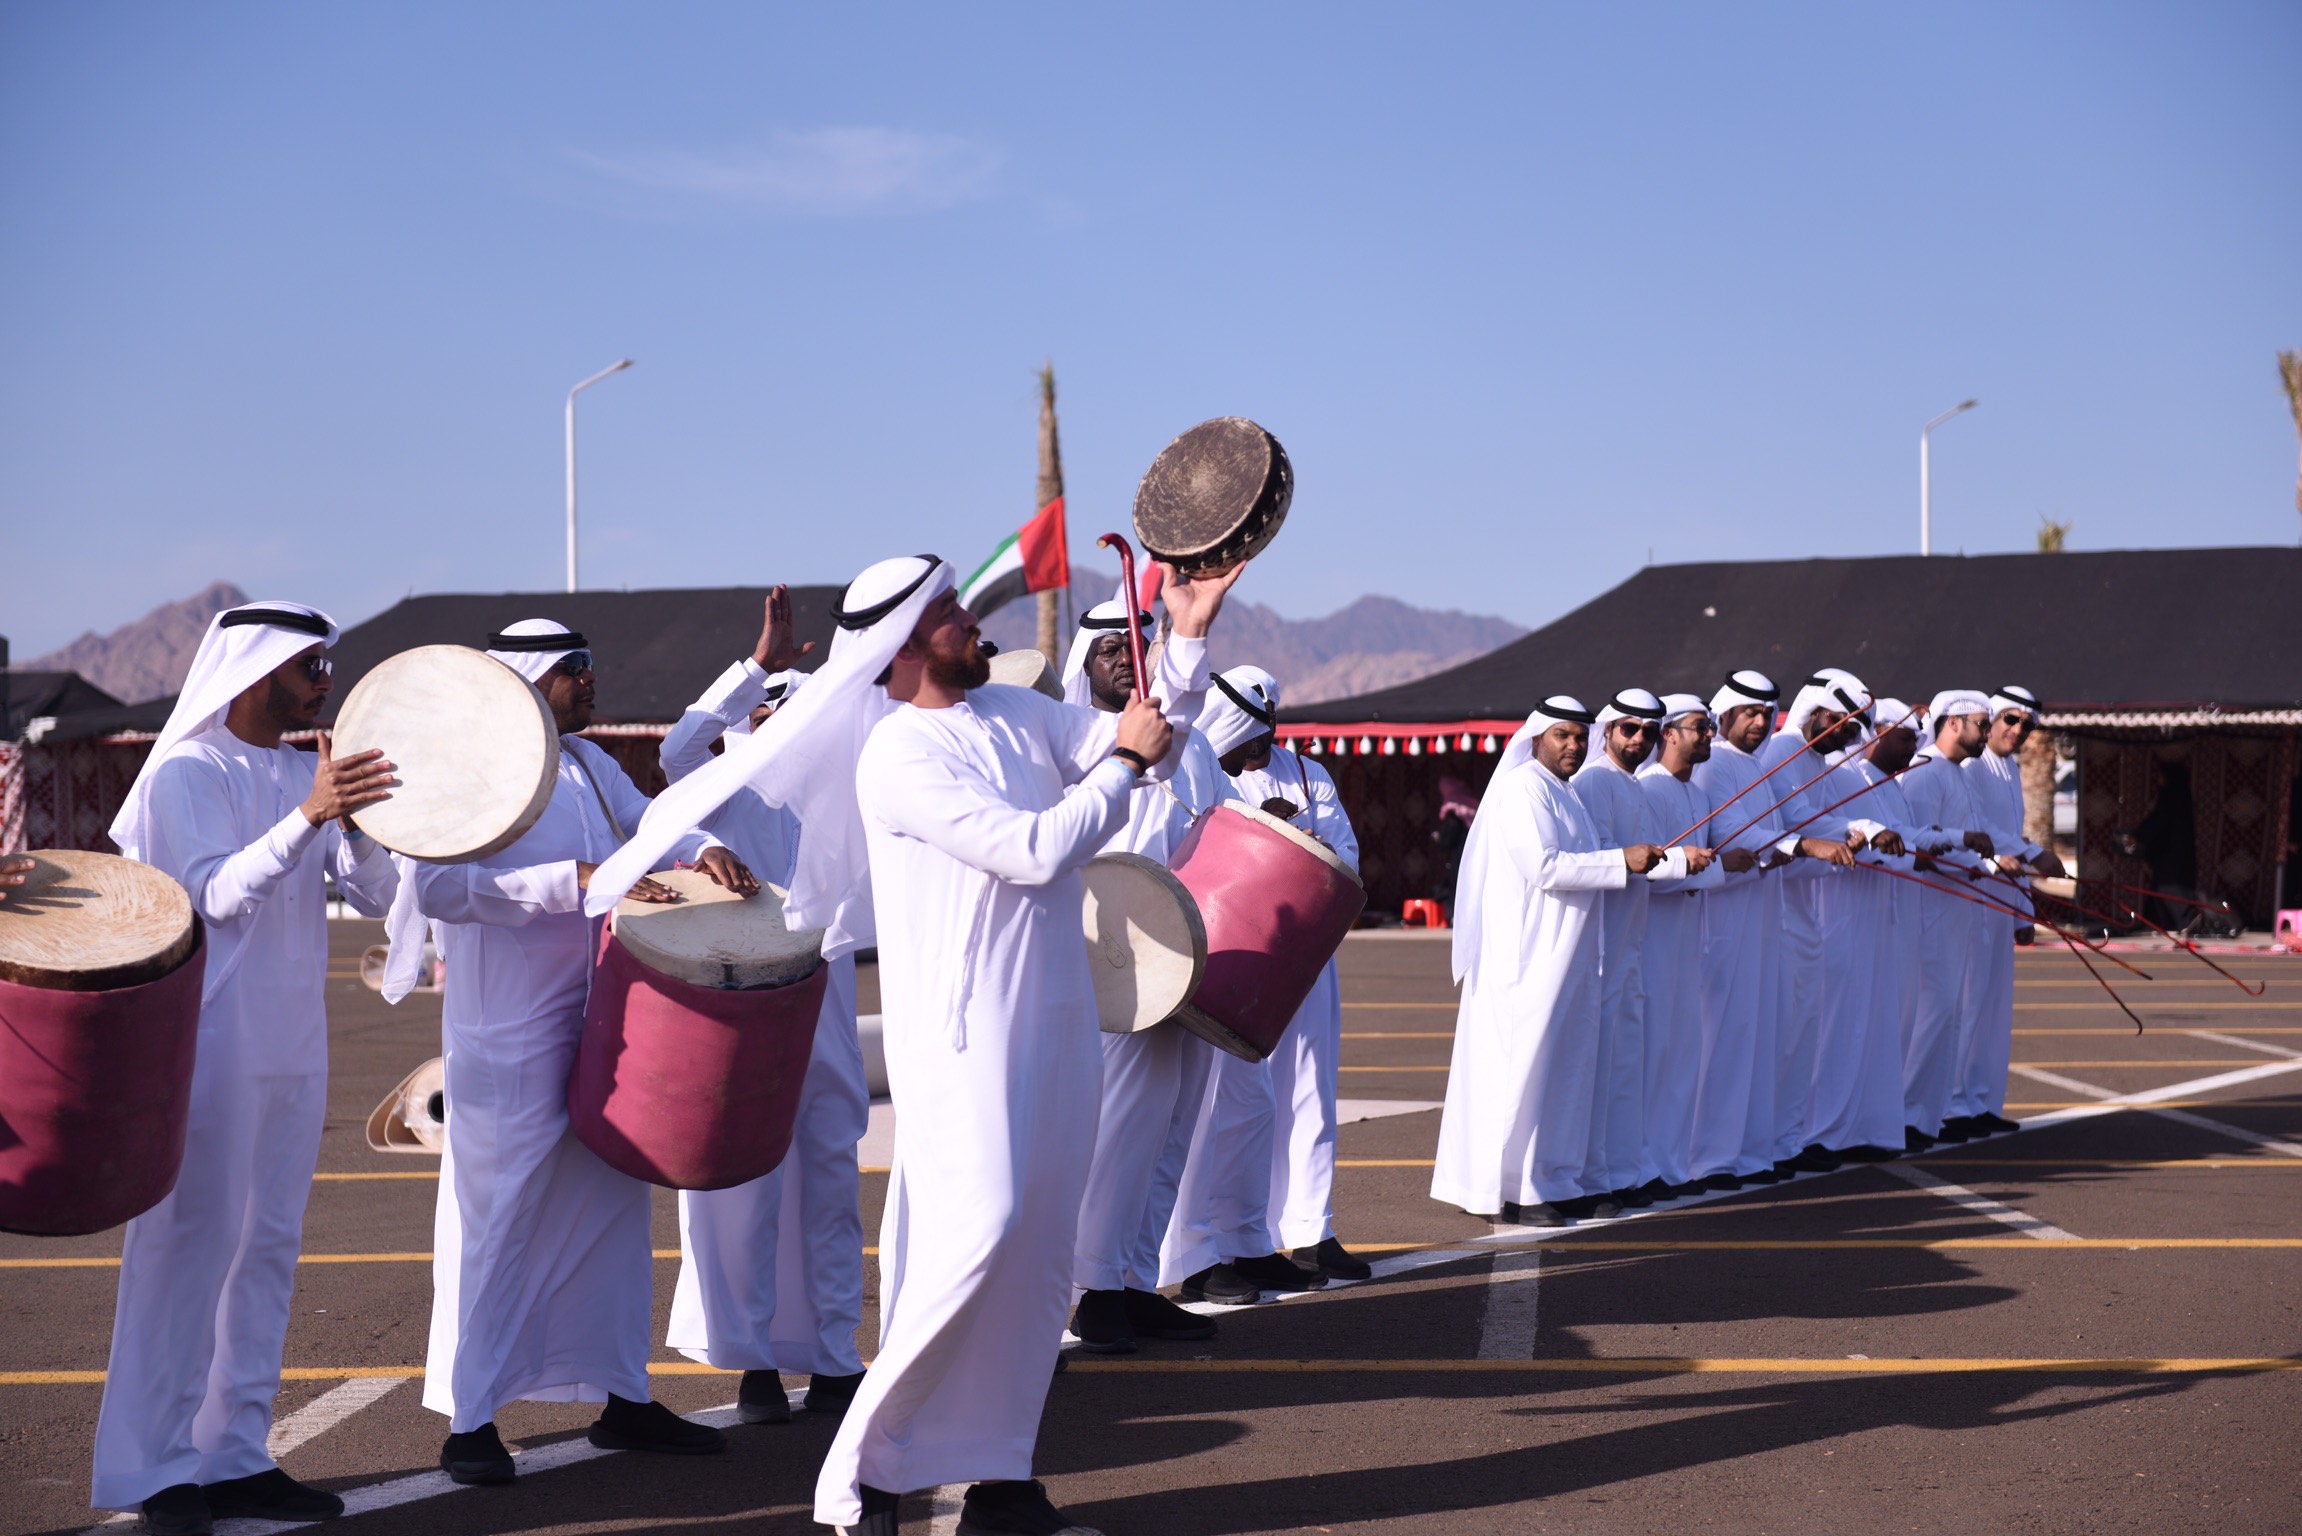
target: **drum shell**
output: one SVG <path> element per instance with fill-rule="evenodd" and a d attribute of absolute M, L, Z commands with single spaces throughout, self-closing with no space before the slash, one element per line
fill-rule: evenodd
<path fill-rule="evenodd" d="M 204 934 L 197 934 L 190 953 L 173 971 L 140 985 L 104 991 L 62 991 L 0 981 L 0 1230 L 41 1236 L 77 1236 L 106 1230 L 154 1207 L 174 1189 L 185 1150 L 206 961 Z"/>
<path fill-rule="evenodd" d="M 747 1182 L 776 1169 L 788 1150 L 828 979 L 825 965 L 783 987 L 734 990 L 702 987 L 661 974 L 635 958 L 604 929 L 569 1091 L 570 1122 L 577 1137 L 607 1164 L 637 1179 L 675 1189 L 719 1189 Z"/>
<path fill-rule="evenodd" d="M 1208 939 L 1207 962 L 1192 1002 L 1176 1015 L 1177 1022 L 1241 1059 L 1260 1062 L 1269 1056 L 1365 907 L 1364 887 L 1344 868 L 1328 862 L 1284 834 L 1228 807 L 1218 807 L 1198 819 L 1170 866 L 1197 901 Z"/>

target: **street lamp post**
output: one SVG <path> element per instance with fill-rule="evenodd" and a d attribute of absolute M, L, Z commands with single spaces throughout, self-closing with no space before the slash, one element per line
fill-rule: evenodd
<path fill-rule="evenodd" d="M 580 392 L 615 373 L 631 367 L 634 361 L 627 358 L 579 382 L 567 393 L 565 411 L 566 552 L 566 580 L 568 593 L 576 592 L 578 584 L 577 501 L 576 466 L 576 397 Z"/>
<path fill-rule="evenodd" d="M 1931 420 L 1922 428 L 1920 447 L 1921 537 L 1921 556 L 1931 555 L 1930 442 L 1930 435 L 1933 429 L 1955 416 L 1975 407 L 1979 401 L 1970 398 Z M 571 488 L 571 529 L 572 525 L 572 492 Z"/>

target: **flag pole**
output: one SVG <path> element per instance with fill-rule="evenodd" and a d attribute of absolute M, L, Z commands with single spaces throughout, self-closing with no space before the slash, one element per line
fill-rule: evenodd
<path fill-rule="evenodd" d="M 1055 383 L 1051 359 L 1039 369 L 1040 409 L 1038 428 L 1038 470 L 1034 509 L 1035 513 L 1064 495 L 1055 405 Z M 1061 666 L 1061 598 L 1054 587 L 1037 592 L 1037 647 L 1054 665 Z M 1068 547 L 1063 551 L 1068 580 Z"/>

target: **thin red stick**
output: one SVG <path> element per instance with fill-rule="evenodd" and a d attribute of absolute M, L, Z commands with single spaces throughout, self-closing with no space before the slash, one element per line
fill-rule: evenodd
<path fill-rule="evenodd" d="M 2046 927 L 2068 941 L 2073 937 L 2057 926 L 1996 898 L 1938 883 L 1917 874 L 1898 870 L 1873 862 L 1857 859 L 1853 867 L 1873 870 L 1984 906 L 1991 910 L 2023 919 L 2037 926 Z M 2091 944 L 2085 944 L 2087 948 L 2145 980 L 2152 980 L 2151 975 L 2118 956 Z"/>
<path fill-rule="evenodd" d="M 1798 759 L 1791 757 L 1762 774 L 1743 790 L 1733 796 L 1663 846 L 1668 847 L 1680 844 L 1746 795 L 1752 792 L 1774 775 Z"/>
<path fill-rule="evenodd" d="M 1115 548 L 1122 568 L 1123 608 L 1134 678 L 1133 692 L 1136 700 L 1147 698 L 1147 676 L 1144 645 L 1137 617 L 1139 611 L 1134 554 L 1128 541 L 1118 533 L 1107 533 L 1097 540 L 1098 546 Z"/>
<path fill-rule="evenodd" d="M 1790 803 L 1808 788 L 1825 777 L 1839 765 L 1826 762 L 1822 770 L 1796 788 L 1791 793 L 1745 824 L 1718 846 L 1730 845 L 1737 838 L 1754 827 L 1775 811 Z M 1920 712 L 1920 706 L 1912 706 L 1902 717 L 1889 726 L 1881 728 L 1877 734 L 1883 734 L 1885 730 L 1898 729 Z M 1796 761 L 1795 756 L 1785 761 Z M 1816 818 L 1809 818 L 1810 821 Z"/>
<path fill-rule="evenodd" d="M 2184 951 L 2229 981 L 2250 997 L 2261 997 L 2266 993 L 2267 983 L 2251 986 L 2208 957 L 2192 942 L 2162 927 L 2133 905 L 2114 899 L 2115 903 L 2132 918 L 2166 939 L 2178 949 Z M 2106 922 L 2116 920 L 2059 897 L 2049 897 L 2079 913 Z M 1993 870 L 1988 872 L 1995 878 L 2017 889 L 2021 888 L 2018 882 L 2001 872 Z"/>
<path fill-rule="evenodd" d="M 2053 925 L 2046 924 L 2069 948 L 2073 955 L 2121 1009 L 2134 1022 L 2137 1035 L 2144 1031 L 2144 1023 L 2094 967 L 2071 936 Z"/>
<path fill-rule="evenodd" d="M 2083 883 L 2102 885 L 2114 890 L 2163 900 L 2221 916 L 2230 916 L 2228 904 L 2219 904 L 2183 897 L 2160 891 L 2119 882 L 2088 878 Z"/>
<path fill-rule="evenodd" d="M 1900 775 L 1933 759 L 1915 759 L 1902 768 L 1886 774 L 1876 782 L 1866 784 L 1861 788 L 1817 812 L 1802 822 L 1786 831 L 1785 836 L 1795 835 L 1806 826 L 1844 805 Z"/>

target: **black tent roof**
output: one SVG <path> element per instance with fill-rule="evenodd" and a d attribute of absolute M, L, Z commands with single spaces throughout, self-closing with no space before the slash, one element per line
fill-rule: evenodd
<path fill-rule="evenodd" d="M 2053 710 L 2170 708 L 2269 709 L 2302 706 L 2302 549 L 2227 548 L 1690 564 L 1650 567 L 1546 627 L 1461 666 L 1411 684 L 1286 710 L 1288 723 L 1419 723 L 1522 719 L 1546 696 L 1564 691 L 1594 706 L 1626 685 L 1710 695 L 1731 669 L 1755 667 L 1789 689 L 1821 665 L 1845 666 L 1877 691 L 1917 702 L 1946 687 L 2023 683 Z"/>
<path fill-rule="evenodd" d="M 761 627 L 767 587 L 560 593 L 454 594 L 411 597 L 345 631 L 331 654 L 336 664 L 334 694 L 326 718 L 367 671 L 394 654 L 420 645 L 451 643 L 485 650 L 489 634 L 522 619 L 541 618 L 560 622 L 584 635 L 598 662 L 597 717 L 601 723 L 672 723 L 728 664 L 752 653 Z M 812 671 L 827 654 L 834 627 L 830 611 L 842 588 L 831 586 L 792 587 L 793 623 L 799 641 L 816 641 L 819 648 L 800 665 Z"/>
<path fill-rule="evenodd" d="M 42 717 L 67 717 L 91 710 L 121 708 L 121 700 L 72 671 L 21 671 L 11 670 L 0 675 L 0 740 L 21 735 L 30 720 Z"/>

